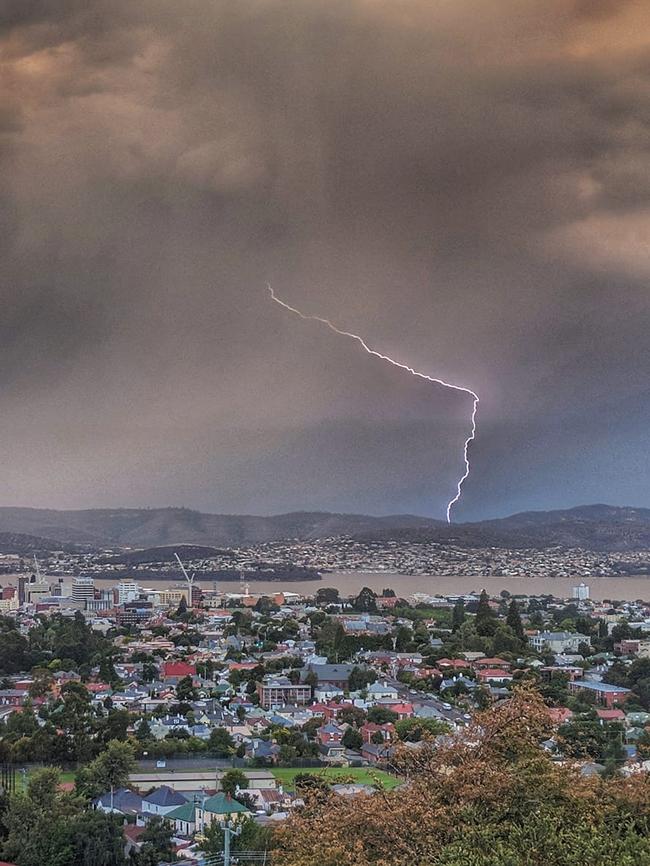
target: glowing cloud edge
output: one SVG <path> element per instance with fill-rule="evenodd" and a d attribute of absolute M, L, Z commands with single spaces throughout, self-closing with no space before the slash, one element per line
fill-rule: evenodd
<path fill-rule="evenodd" d="M 273 301 L 293 314 L 306 321 L 314 321 L 324 325 L 338 335 L 348 337 L 357 341 L 364 351 L 394 366 L 406 371 L 412 375 L 449 389 L 468 394 L 472 399 L 471 424 L 470 435 L 465 439 L 463 449 L 464 471 L 457 483 L 456 495 L 448 503 L 446 509 L 446 521 L 451 524 L 451 511 L 461 498 L 463 485 L 470 474 L 469 447 L 476 437 L 477 428 L 476 421 L 478 407 L 480 400 L 478 395 L 470 388 L 445 381 L 439 378 L 430 376 L 393 359 L 370 347 L 361 336 L 341 329 L 336 326 L 329 320 L 316 315 L 305 314 L 281 299 L 276 295 L 271 285 L 267 283 L 267 288 Z"/>

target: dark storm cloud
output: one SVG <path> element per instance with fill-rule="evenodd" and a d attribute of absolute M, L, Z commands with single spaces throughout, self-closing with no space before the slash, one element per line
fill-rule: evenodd
<path fill-rule="evenodd" d="M 650 14 L 646 3 L 555 0 L 399 0 L 307 0 L 44 2 L 4 2 L 0 22 L 0 156 L 1 160 L 4 420 L 6 502 L 60 505 L 178 503 L 222 510 L 327 507 L 440 512 L 459 466 L 469 407 L 462 398 L 431 387 L 423 393 L 331 334 L 287 317 L 263 293 L 267 279 L 292 303 L 361 333 L 375 346 L 427 372 L 476 388 L 482 397 L 474 473 L 458 516 L 474 516 L 523 504 L 569 504 L 593 495 L 588 442 L 604 479 L 607 451 L 594 419 L 612 411 L 612 393 L 626 406 L 645 405 L 650 231 Z M 638 496 L 643 424 L 617 419 L 614 497 Z M 582 453 L 555 432 L 584 416 Z M 533 443 L 547 455 L 537 472 L 525 461 Z M 629 461 L 619 454 L 629 434 Z"/>

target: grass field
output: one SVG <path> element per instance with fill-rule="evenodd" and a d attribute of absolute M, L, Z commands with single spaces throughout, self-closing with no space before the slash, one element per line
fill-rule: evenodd
<path fill-rule="evenodd" d="M 382 770 L 364 767 L 358 768 L 340 768 L 328 767 L 326 768 L 270 768 L 274 777 L 288 787 L 292 787 L 295 776 L 302 773 L 310 773 L 323 778 L 332 783 L 352 781 L 360 784 L 373 785 L 379 784 L 388 791 L 400 783 L 400 780 Z"/>
<path fill-rule="evenodd" d="M 16 780 L 17 790 L 23 790 L 26 780 L 38 769 L 44 769 L 42 768 L 30 767 L 25 775 L 18 770 Z M 75 771 L 60 771 L 60 779 L 61 783 L 67 783 L 74 782 L 75 778 Z"/>

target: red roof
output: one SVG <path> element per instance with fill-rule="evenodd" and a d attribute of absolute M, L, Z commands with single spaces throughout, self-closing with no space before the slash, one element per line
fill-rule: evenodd
<path fill-rule="evenodd" d="M 622 710 L 618 709 L 599 709 L 596 711 L 598 716 L 601 720 L 612 721 L 625 720 L 625 714 Z"/>
<path fill-rule="evenodd" d="M 396 597 L 385 597 L 381 596 L 376 599 L 377 606 L 381 608 L 387 608 L 396 607 L 400 600 Z"/>
<path fill-rule="evenodd" d="M 480 678 L 511 679 L 513 678 L 510 672 L 502 669 L 494 668 L 488 668 L 478 672 L 478 675 Z"/>
<path fill-rule="evenodd" d="M 128 823 L 124 825 L 123 832 L 124 835 L 133 842 L 137 843 L 145 830 L 145 826 L 140 826 L 129 824 Z"/>
<path fill-rule="evenodd" d="M 437 663 L 438 667 L 468 668 L 470 663 L 463 659 L 452 659 L 444 658 L 438 660 Z"/>
<path fill-rule="evenodd" d="M 413 704 L 406 702 L 401 703 L 384 703 L 378 704 L 391 710 L 399 715 L 413 715 L 414 711 Z"/>
<path fill-rule="evenodd" d="M 111 689 L 110 685 L 104 683 L 94 682 L 86 683 L 86 687 L 89 692 L 94 693 L 106 691 Z"/>
<path fill-rule="evenodd" d="M 573 717 L 573 712 L 569 708 L 563 707 L 557 708 L 548 708 L 548 713 L 553 723 L 557 724 L 561 724 Z"/>
<path fill-rule="evenodd" d="M 371 734 L 378 731 L 384 731 L 388 733 L 395 733 L 396 729 L 393 723 L 389 722 L 381 724 L 369 722 L 365 722 L 359 730 L 363 732 Z"/>
<path fill-rule="evenodd" d="M 195 666 L 187 664 L 179 661 L 180 662 L 166 662 L 164 665 L 164 677 L 167 678 L 176 678 L 174 677 L 182 678 L 186 676 L 193 676 L 196 674 L 196 670 Z"/>

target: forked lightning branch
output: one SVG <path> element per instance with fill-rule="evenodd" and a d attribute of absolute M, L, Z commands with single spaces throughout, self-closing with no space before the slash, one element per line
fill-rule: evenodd
<path fill-rule="evenodd" d="M 451 524 L 451 511 L 461 497 L 463 485 L 470 473 L 469 447 L 476 435 L 476 420 L 479 401 L 479 397 L 474 391 L 467 387 L 451 383 L 439 378 L 430 376 L 392 358 L 370 347 L 361 336 L 341 329 L 325 318 L 315 315 L 306 314 L 282 300 L 276 295 L 271 285 L 266 284 L 272 300 L 293 314 L 306 321 L 313 321 L 321 323 L 338 335 L 350 338 L 356 341 L 365 352 L 407 372 L 412 375 L 426 380 L 434 384 L 469 395 L 472 400 L 472 407 L 470 421 L 470 433 L 464 442 L 463 452 L 464 470 L 457 483 L 456 494 L 448 503 L 446 509 L 446 521 Z"/>

